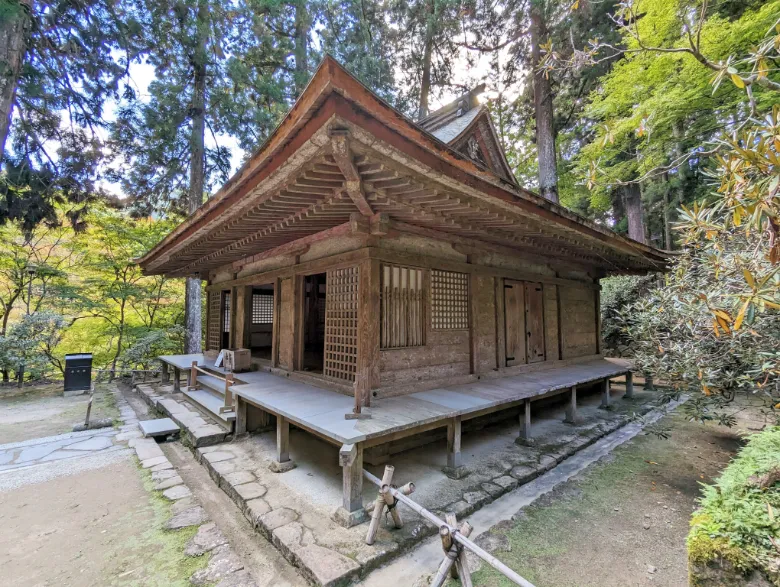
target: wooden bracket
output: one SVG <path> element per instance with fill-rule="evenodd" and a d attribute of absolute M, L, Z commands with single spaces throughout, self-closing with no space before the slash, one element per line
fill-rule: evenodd
<path fill-rule="evenodd" d="M 388 213 L 381 212 L 373 215 L 370 219 L 370 234 L 378 236 L 384 236 L 388 234 L 390 230 L 390 218 Z"/>
<path fill-rule="evenodd" d="M 339 455 L 339 462 L 340 466 L 349 466 L 353 464 L 357 455 L 357 445 L 353 444 L 345 444 L 340 448 Z"/>
<path fill-rule="evenodd" d="M 374 213 L 367 199 L 363 190 L 362 179 L 352 159 L 351 151 L 349 145 L 348 133 L 340 129 L 331 129 L 331 141 L 332 155 L 341 172 L 345 179 L 345 191 L 356 206 L 361 214 L 365 216 L 373 216 Z"/>

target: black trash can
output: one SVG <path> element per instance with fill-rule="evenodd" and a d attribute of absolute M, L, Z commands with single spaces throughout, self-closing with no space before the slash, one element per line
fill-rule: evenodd
<path fill-rule="evenodd" d="M 91 387 L 92 353 L 80 353 L 76 354 L 65 354 L 64 392 L 81 391 L 89 391 Z"/>

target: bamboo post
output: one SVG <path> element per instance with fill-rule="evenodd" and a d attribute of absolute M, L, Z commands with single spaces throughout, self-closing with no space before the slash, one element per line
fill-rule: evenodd
<path fill-rule="evenodd" d="M 458 522 L 453 514 L 447 514 L 448 524 L 440 528 L 440 536 L 442 536 L 442 544 L 444 547 L 445 541 L 442 529 L 447 529 L 446 535 L 450 540 L 451 547 L 445 549 L 445 556 L 440 564 L 436 574 L 430 583 L 431 587 L 443 587 L 448 575 L 451 573 L 454 579 L 460 577 L 462 585 L 472 585 L 469 573 L 468 568 L 465 562 L 465 551 L 460 545 L 452 542 L 452 538 L 460 536 L 467 539 L 473 529 L 471 525 L 464 521 L 460 528 L 450 532 L 450 521 Z"/>
<path fill-rule="evenodd" d="M 387 506 L 396 529 L 399 529 L 403 527 L 403 523 L 397 508 L 397 500 L 392 495 L 389 491 L 385 491 L 382 495 Z"/>
<path fill-rule="evenodd" d="M 452 536 L 454 541 L 467 548 L 514 583 L 523 587 L 535 587 L 528 581 L 470 540 L 455 528 L 449 527 Z M 389 487 L 388 491 L 401 502 L 422 517 L 439 527 L 448 525 L 436 515 L 424 508 L 395 488 Z M 381 487 L 381 480 L 366 470 L 363 470 L 363 475 L 369 482 Z"/>
<path fill-rule="evenodd" d="M 456 514 L 453 512 L 449 512 L 445 514 L 445 520 L 448 525 L 454 528 L 458 527 Z M 458 579 L 458 570 L 456 566 L 450 563 L 450 576 L 454 579 Z M 444 550 L 446 555 L 450 549 Z M 457 553 L 457 545 L 455 545 L 456 549 Z"/>
<path fill-rule="evenodd" d="M 385 488 L 390 486 L 394 471 L 394 466 L 386 465 L 374 506 L 365 544 L 371 545 L 374 543 L 381 519 L 381 515 L 386 505 L 384 494 L 388 493 Z"/>

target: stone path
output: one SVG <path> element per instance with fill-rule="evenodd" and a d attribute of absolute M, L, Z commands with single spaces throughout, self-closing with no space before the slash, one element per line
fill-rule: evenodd
<path fill-rule="evenodd" d="M 197 526 L 197 531 L 184 549 L 187 557 L 208 557 L 208 563 L 190 577 L 191 584 L 224 587 L 256 587 L 255 582 L 229 544 L 227 539 L 207 515 L 153 438 L 144 438 L 135 411 L 116 389 L 114 393 L 121 422 L 119 429 L 109 428 L 79 432 L 0 445 L 0 491 L 8 491 L 32 483 L 38 483 L 65 476 L 72 476 L 86 470 L 101 468 L 114 461 L 125 460 L 135 454 L 142 469 L 149 470 L 156 491 L 171 503 L 171 517 L 166 523 L 166 530 L 174 531 Z"/>

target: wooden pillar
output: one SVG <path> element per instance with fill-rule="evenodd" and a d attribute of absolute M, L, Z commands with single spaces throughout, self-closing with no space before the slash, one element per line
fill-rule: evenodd
<path fill-rule="evenodd" d="M 504 279 L 499 277 L 494 278 L 495 300 L 496 356 L 497 369 L 506 368 L 506 352 L 505 329 L 504 283 Z"/>
<path fill-rule="evenodd" d="M 375 259 L 367 259 L 361 263 L 359 269 L 357 359 L 355 383 L 355 412 L 359 413 L 361 408 L 370 406 L 371 396 L 371 391 L 379 386 L 379 364 L 380 342 L 379 324 L 380 316 L 380 262 Z"/>
<path fill-rule="evenodd" d="M 161 384 L 168 384 L 170 379 L 169 366 L 167 362 L 161 360 Z"/>
<path fill-rule="evenodd" d="M 601 311 L 600 302 L 600 293 L 601 287 L 597 279 L 596 281 L 595 302 L 596 337 L 596 354 L 601 354 L 603 348 L 602 331 Z"/>
<path fill-rule="evenodd" d="M 234 319 L 231 320 L 234 330 L 231 334 L 231 339 L 233 348 L 249 348 L 250 338 L 251 317 L 252 303 L 252 286 L 243 286 L 234 288 L 236 291 Z"/>
<path fill-rule="evenodd" d="M 174 372 L 173 391 L 176 392 L 180 392 L 180 385 L 181 371 L 178 367 L 174 367 Z"/>
<path fill-rule="evenodd" d="M 605 378 L 602 382 L 602 399 L 600 407 L 603 409 L 609 409 L 611 406 L 610 383 L 609 379 Z"/>
<path fill-rule="evenodd" d="M 293 337 L 293 350 L 291 370 L 303 370 L 305 344 L 304 338 L 304 300 L 305 296 L 304 283 L 304 275 L 296 275 L 292 277 L 293 293 L 293 301 L 291 309 L 293 313 L 292 321 Z"/>
<path fill-rule="evenodd" d="M 468 273 L 468 280 L 469 326 L 470 374 L 479 375 L 479 350 L 478 327 L 477 288 L 477 276 L 473 273 Z M 470 254 L 467 258 L 469 263 L 473 262 Z"/>
<path fill-rule="evenodd" d="M 462 466 L 461 444 L 462 424 L 460 415 L 448 422 L 447 431 L 447 466 L 454 469 Z"/>
<path fill-rule="evenodd" d="M 569 402 L 567 403 L 565 417 L 563 422 L 570 424 L 577 424 L 577 387 L 573 386 L 571 389 Z"/>
<path fill-rule="evenodd" d="M 520 416 L 520 433 L 516 443 L 520 444 L 532 444 L 533 440 L 531 432 L 531 399 L 525 399 L 523 412 Z"/>
<path fill-rule="evenodd" d="M 626 399 L 634 399 L 634 394 L 633 373 L 629 371 L 626 375 L 625 378 L 626 391 L 624 397 Z"/>
<path fill-rule="evenodd" d="M 281 280 L 278 278 L 274 280 L 273 287 L 273 311 L 272 338 L 271 365 L 274 369 L 279 367 L 279 347 L 281 302 Z"/>
<path fill-rule="evenodd" d="M 235 434 L 236 436 L 244 434 L 247 432 L 247 403 L 240 396 L 236 396 L 236 407 L 235 412 L 236 416 L 235 423 Z"/>
<path fill-rule="evenodd" d="M 289 451 L 289 423 L 288 419 L 280 415 L 276 415 L 277 432 L 276 455 L 276 461 L 272 462 L 270 468 L 273 472 L 282 473 L 295 468 L 294 462 L 290 460 Z"/>
<path fill-rule="evenodd" d="M 339 463 L 342 467 L 342 478 L 343 482 L 342 505 L 336 513 L 335 517 L 338 522 L 347 527 L 353 526 L 367 520 L 367 515 L 363 506 L 362 490 L 363 474 L 363 446 L 361 442 L 356 444 L 344 444 L 339 451 Z"/>

